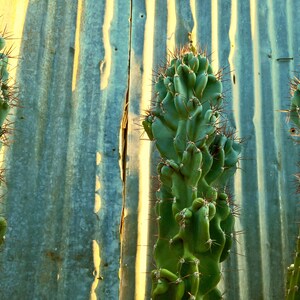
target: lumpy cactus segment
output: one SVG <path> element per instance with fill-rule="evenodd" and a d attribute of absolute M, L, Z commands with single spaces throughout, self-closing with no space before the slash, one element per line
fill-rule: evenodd
<path fill-rule="evenodd" d="M 217 285 L 221 278 L 220 263 L 226 259 L 229 253 L 232 242 L 234 221 L 233 210 L 225 190 L 228 179 L 236 170 L 239 155 L 241 151 L 240 141 L 226 130 L 225 121 L 219 117 L 223 101 L 222 84 L 218 74 L 214 76 L 210 63 L 204 54 L 196 51 L 194 47 L 186 47 L 177 52 L 164 69 L 160 70 L 155 83 L 156 102 L 148 112 L 143 122 L 143 126 L 149 138 L 154 141 L 162 159 L 157 167 L 160 183 L 160 187 L 156 194 L 157 200 L 155 208 L 158 227 L 158 239 L 154 248 L 154 257 L 156 269 L 152 271 L 152 300 L 181 299 L 221 299 L 222 297 Z"/>

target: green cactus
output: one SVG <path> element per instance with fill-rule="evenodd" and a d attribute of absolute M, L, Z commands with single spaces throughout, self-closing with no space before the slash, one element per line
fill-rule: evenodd
<path fill-rule="evenodd" d="M 6 220 L 2 217 L 0 217 L 0 246 L 2 245 L 4 241 L 4 237 L 7 229 L 7 224 Z"/>
<path fill-rule="evenodd" d="M 292 123 L 297 127 L 295 128 L 291 128 L 291 133 L 293 136 L 293 130 L 300 130 L 300 82 L 298 78 L 294 77 L 294 78 L 291 82 L 291 96 L 292 94 L 291 101 L 289 111 L 289 118 Z"/>
<path fill-rule="evenodd" d="M 7 144 L 7 140 L 6 135 L 10 130 L 8 123 L 6 121 L 10 108 L 15 100 L 12 93 L 13 89 L 9 84 L 9 74 L 7 69 L 8 65 L 8 58 L 9 54 L 2 52 L 0 55 L 0 142 L 1 140 L 0 149 L 3 144 Z M 7 223 L 4 217 L 0 217 L 0 247 L 4 241 L 4 236 L 6 232 L 7 227 Z M 6 43 L 4 38 L 0 35 L 0 51 L 3 51 Z M 4 182 L 3 174 L 3 170 L 0 170 L 0 183 Z"/>
<path fill-rule="evenodd" d="M 8 83 L 9 78 L 9 74 L 7 69 L 8 65 L 8 55 L 2 52 L 3 53 L 0 53 L 0 128 L 0 132 L 1 136 L 6 133 L 5 132 L 5 128 L 4 123 L 6 119 L 10 109 L 12 96 L 11 89 Z M 5 47 L 5 40 L 1 35 L 0 38 L 0 52 Z"/>
<path fill-rule="evenodd" d="M 289 266 L 287 272 L 286 297 L 286 300 L 292 300 L 299 299 L 300 297 L 300 292 L 299 288 L 300 280 L 300 231 L 299 234 L 297 238 L 297 243 L 295 256 L 294 263 Z"/>
<path fill-rule="evenodd" d="M 288 121 L 290 121 L 293 125 L 290 129 L 290 134 L 293 139 L 294 143 L 297 144 L 299 143 L 300 131 L 300 80 L 296 77 L 294 77 L 290 84 L 291 99 L 290 103 L 290 107 L 288 111 Z M 300 174 L 298 173 L 299 174 L 295 174 L 296 179 L 298 183 L 297 193 L 300 193 Z"/>
<path fill-rule="evenodd" d="M 212 68 L 206 55 L 193 47 L 187 46 L 176 53 L 164 69 L 160 70 L 155 82 L 156 101 L 154 105 L 148 112 L 143 122 L 143 126 L 149 138 L 154 141 L 162 159 L 157 167 L 160 183 L 155 207 L 158 226 L 158 238 L 154 248 L 154 257 L 156 269 L 152 271 L 152 300 L 207 299 L 222 299 L 222 295 L 216 287 L 221 278 L 220 263 L 226 259 L 229 254 L 233 238 L 234 213 L 225 190 L 228 179 L 236 170 L 238 159 L 241 149 L 240 141 L 231 133 L 226 130 L 225 122 L 220 115 L 223 99 L 221 78 L 219 73 L 214 75 Z"/>
<path fill-rule="evenodd" d="M 300 289 L 299 291 L 300 285 L 300 227 L 299 230 L 299 234 L 297 238 L 297 242 L 294 263 L 289 266 L 287 271 L 286 292 L 286 299 L 291 300 L 300 299 Z M 288 119 L 292 122 L 295 127 L 290 127 L 290 133 L 293 138 L 299 137 L 300 125 L 300 80 L 295 77 L 291 82 L 291 96 L 292 94 L 291 100 L 290 107 L 288 111 L 289 116 Z M 297 190 L 298 194 L 300 191 L 299 184 L 300 174 L 295 174 L 296 178 L 298 182 L 298 186 Z M 296 138 L 294 141 L 297 142 Z"/>

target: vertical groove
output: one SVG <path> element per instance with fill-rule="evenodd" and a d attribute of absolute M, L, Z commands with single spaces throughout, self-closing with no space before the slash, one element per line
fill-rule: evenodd
<path fill-rule="evenodd" d="M 215 73 L 218 72 L 220 66 L 219 63 L 219 36 L 218 32 L 219 26 L 219 2 L 220 1 L 216 0 L 211 2 L 211 20 L 212 18 L 211 27 L 212 25 L 211 32 L 211 47 L 212 51 L 211 56 L 211 62 L 212 66 L 215 71 Z"/>
<path fill-rule="evenodd" d="M 153 86 L 153 82 L 157 71 L 167 57 L 174 50 L 175 44 L 175 36 L 173 31 L 174 44 L 170 43 L 170 39 L 168 39 L 168 34 L 173 35 L 171 34 L 172 28 L 176 29 L 176 19 L 173 25 L 175 26 L 168 26 L 168 20 L 170 9 L 169 11 L 167 1 L 163 0 L 155 0 L 155 13 L 154 24 L 155 28 L 159 28 L 159 31 L 155 30 L 153 36 L 154 40 L 153 41 L 152 69 L 145 78 L 147 77 L 147 81 L 145 81 L 145 87 L 148 86 L 149 93 L 145 97 L 147 108 L 151 107 L 151 100 L 154 95 Z M 149 226 L 148 237 L 148 248 L 146 286 L 146 291 L 145 298 L 141 298 L 141 300 L 147 299 L 147 300 L 151 298 L 151 290 L 152 286 L 151 277 L 151 273 L 154 268 L 153 261 L 154 245 L 157 239 L 157 227 L 155 207 L 156 197 L 156 192 L 158 188 L 157 171 L 156 164 L 158 160 L 158 154 L 154 149 L 154 145 L 148 139 L 145 132 L 141 140 L 147 139 L 142 144 L 148 144 L 149 150 L 150 152 L 147 160 L 151 159 L 149 169 L 150 181 L 149 194 L 147 195 L 149 207 L 149 214 L 147 218 Z M 170 31 L 170 33 L 168 33 L 168 27 Z M 150 86 L 152 86 L 152 90 L 151 92 Z M 145 53 L 143 58 L 146 58 Z M 175 6 L 174 8 L 174 14 L 175 12 Z M 168 49 L 168 44 L 170 48 Z"/>
<path fill-rule="evenodd" d="M 198 41 L 197 39 L 198 37 L 196 31 L 197 33 L 198 26 L 198 22 L 196 12 L 196 0 L 190 0 L 190 4 L 192 17 L 193 18 L 194 26 L 192 32 L 192 40 L 194 45 L 198 45 Z"/>
<path fill-rule="evenodd" d="M 150 149 L 150 142 L 145 140 L 140 143 L 139 155 L 140 159 L 139 176 L 139 194 L 138 217 L 138 231 L 136 273 L 136 292 L 135 299 L 145 299 L 146 291 L 146 282 L 147 278 L 150 274 L 147 273 L 148 237 L 149 228 L 148 230 L 150 210 L 149 202 L 150 188 L 149 190 L 150 182 L 150 169 L 149 165 Z M 155 1 L 146 1 L 146 13 L 147 17 L 145 25 L 144 37 L 143 66 L 141 100 L 140 109 L 143 114 L 149 109 L 149 100 L 152 90 L 151 80 L 149 76 L 153 71 L 154 32 L 155 6 Z"/>
<path fill-rule="evenodd" d="M 265 178 L 265 137 L 266 139 L 264 124 L 265 113 L 263 109 L 261 93 L 260 66 L 260 41 L 258 23 L 257 17 L 258 15 L 257 9 L 258 5 L 257 1 L 250 1 L 250 12 L 252 44 L 253 62 L 253 78 L 254 100 L 254 109 L 253 122 L 255 133 L 256 154 L 257 162 L 257 182 L 259 194 L 258 195 L 258 211 L 259 217 L 258 219 L 259 223 L 260 247 L 262 278 L 263 293 L 264 297 L 269 298 L 268 294 L 270 287 L 269 267 L 270 263 L 269 259 L 269 255 L 267 250 L 269 241 L 268 236 L 266 218 L 267 209 L 266 204 L 267 196 L 264 187 L 266 185 Z"/>
<path fill-rule="evenodd" d="M 78 73 L 78 69 L 80 53 L 80 30 L 82 29 L 82 25 L 81 23 L 82 19 L 83 1 L 84 0 L 78 0 L 77 8 L 76 25 L 75 37 L 74 50 L 74 58 L 73 69 L 72 86 L 72 90 L 73 92 L 76 88 L 76 85 Z"/>
<path fill-rule="evenodd" d="M 299 206 L 299 196 L 298 194 L 295 201 L 287 201 L 292 195 L 296 193 L 296 185 L 293 178 L 294 171 L 298 173 L 299 171 L 299 147 L 293 143 L 288 149 L 293 152 L 294 148 L 296 151 L 296 155 L 288 155 L 288 163 L 298 165 L 295 171 L 291 170 L 291 168 L 285 167 L 284 150 L 288 147 L 281 147 L 284 143 L 284 136 L 281 129 L 280 132 L 280 140 L 278 141 L 279 155 L 282 166 L 282 174 L 280 183 L 279 181 L 280 190 L 282 197 L 280 198 L 281 222 L 281 232 L 282 246 L 281 251 L 283 254 L 283 261 L 287 263 L 284 265 L 285 273 L 287 268 L 293 260 L 295 249 L 295 242 L 297 235 L 297 228 L 299 228 L 300 215 Z M 289 65 L 289 77 L 292 78 L 296 75 L 299 79 L 300 69 L 299 65 L 300 59 L 297 49 L 299 39 L 298 34 L 298 27 L 295 25 L 298 18 L 294 16 L 297 15 L 300 7 L 300 3 L 292 0 L 287 0 L 286 9 L 287 7 L 287 21 L 289 28 L 287 38 L 289 56 L 293 58 Z M 285 109 L 289 107 L 289 103 L 283 103 L 276 100 L 276 107 L 281 106 L 277 109 Z M 287 122 L 287 115 L 281 116 L 281 122 Z M 291 124 L 287 124 L 284 129 L 286 137 L 288 129 Z M 289 213 L 290 210 L 295 211 L 296 216 Z M 289 178 L 288 182 L 293 182 L 288 186 L 286 178 Z M 286 120 L 282 121 L 284 117 Z"/>
<path fill-rule="evenodd" d="M 112 48 L 110 40 L 111 24 L 112 21 L 114 16 L 114 1 L 108 0 L 106 0 L 105 9 L 104 21 L 102 31 L 103 29 L 103 43 L 105 54 L 104 58 L 101 63 L 100 67 L 102 74 L 101 80 L 100 89 L 103 90 L 108 86 L 108 82 L 110 75 L 111 71 L 112 55 Z"/>
<path fill-rule="evenodd" d="M 137 286 L 136 287 L 137 267 L 137 248 L 138 230 L 139 180 L 139 162 L 140 160 L 138 151 L 140 146 L 138 125 L 140 106 L 140 70 L 141 72 L 140 58 L 144 37 L 142 36 L 143 28 L 143 24 L 146 17 L 144 3 L 133 0 L 130 3 L 130 14 L 128 20 L 130 22 L 129 37 L 128 36 L 129 47 L 128 66 L 127 89 L 126 100 L 124 108 L 127 120 L 125 141 L 126 145 L 126 157 L 124 150 L 123 155 L 123 169 L 126 168 L 123 173 L 124 185 L 123 199 L 121 233 L 121 261 L 120 272 L 121 276 L 120 287 L 120 299 L 134 299 L 136 294 Z M 119 10 L 122 5 L 122 0 L 120 2 Z M 115 29 L 120 30 L 120 28 Z"/>
<path fill-rule="evenodd" d="M 270 67 L 272 79 L 270 86 L 274 94 L 273 104 L 275 113 L 272 122 L 276 139 L 275 140 L 276 157 L 278 162 L 279 178 L 277 178 L 278 194 L 278 213 L 277 218 L 280 222 L 277 223 L 276 230 L 277 235 L 273 239 L 277 238 L 278 243 L 277 247 L 277 251 L 270 251 L 270 258 L 276 260 L 283 276 L 281 281 L 278 285 L 279 292 L 276 296 L 271 286 L 270 293 L 270 297 L 284 297 L 285 279 L 286 269 L 290 262 L 288 257 L 291 257 L 294 250 L 294 242 L 297 231 L 297 226 L 295 218 L 297 212 L 296 207 L 296 201 L 298 201 L 294 194 L 295 185 L 292 184 L 293 163 L 296 167 L 299 151 L 288 136 L 288 130 L 284 120 L 286 116 L 278 111 L 289 106 L 289 85 L 290 69 L 297 56 L 294 51 L 298 48 L 292 47 L 292 39 L 291 35 L 298 35 L 294 31 L 295 26 L 291 11 L 297 11 L 296 3 L 284 3 L 272 0 L 268 0 L 267 4 L 269 8 L 274 8 L 270 12 L 268 27 L 272 52 L 272 63 Z M 275 277 L 273 275 L 272 280 L 278 281 L 279 276 Z M 271 228 L 270 235 L 275 232 L 275 228 Z M 292 244 L 292 251 L 289 250 Z M 274 241 L 271 241 L 274 246 Z"/>
<path fill-rule="evenodd" d="M 167 48 L 168 50 L 173 52 L 175 49 L 175 39 L 176 33 L 175 35 L 176 29 L 176 13 L 175 0 L 174 1 L 170 0 L 168 0 L 167 9 L 168 14 L 167 15 Z"/>
<path fill-rule="evenodd" d="M 239 64 L 238 60 L 237 43 L 238 17 L 238 0 L 231 0 L 231 16 L 229 32 L 230 48 L 229 56 L 228 60 L 230 68 L 234 73 L 234 77 L 238 71 L 237 67 Z M 244 256 L 245 250 L 245 234 L 241 235 L 237 235 L 238 242 L 236 248 L 237 253 L 235 254 L 237 259 L 238 285 L 240 287 L 239 292 L 243 289 L 243 296 L 245 299 L 249 299 L 248 289 L 243 287 L 247 286 L 248 276 L 246 268 L 246 261 Z M 240 105 L 239 100 L 241 96 L 237 84 L 233 84 L 232 99 L 233 117 L 236 125 L 236 129 L 239 134 L 241 132 Z M 238 169 L 234 177 L 234 183 L 235 203 L 241 208 L 244 201 L 242 183 L 243 172 Z M 243 226 L 241 220 L 244 211 L 245 210 L 241 209 L 241 216 L 235 220 L 235 230 L 238 231 L 243 232 Z M 241 296 L 238 293 L 237 297 Z"/>

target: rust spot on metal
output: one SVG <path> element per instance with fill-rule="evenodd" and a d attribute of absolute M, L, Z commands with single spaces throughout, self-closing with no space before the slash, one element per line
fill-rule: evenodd
<path fill-rule="evenodd" d="M 63 258 L 57 253 L 54 251 L 48 250 L 50 251 L 46 251 L 45 254 L 48 258 L 55 262 L 62 262 Z"/>

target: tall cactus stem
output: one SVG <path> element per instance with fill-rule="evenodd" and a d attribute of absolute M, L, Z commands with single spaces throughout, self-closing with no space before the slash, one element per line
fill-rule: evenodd
<path fill-rule="evenodd" d="M 220 116 L 219 112 L 222 108 L 222 85 L 219 74 L 214 76 L 212 68 L 205 54 L 194 47 L 187 46 L 175 53 L 170 62 L 157 76 L 155 85 L 156 103 L 148 112 L 142 124 L 150 140 L 154 141 L 161 158 L 157 168 L 160 183 L 160 187 L 156 194 L 157 200 L 155 207 L 158 229 L 158 238 L 154 248 L 154 258 L 156 269 L 152 271 L 152 300 L 185 299 L 207 300 L 212 299 L 222 299 L 221 292 L 217 289 L 217 285 L 221 278 L 220 263 L 228 257 L 232 243 L 234 221 L 233 210 L 225 192 L 229 178 L 236 170 L 241 148 L 240 142 L 219 125 Z"/>

